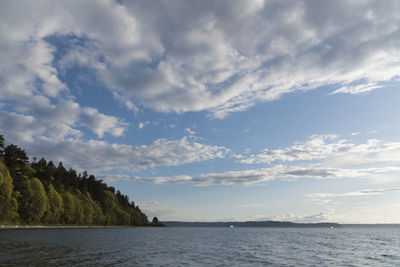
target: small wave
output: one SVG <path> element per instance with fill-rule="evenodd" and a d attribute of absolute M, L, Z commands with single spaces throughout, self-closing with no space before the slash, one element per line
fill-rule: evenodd
<path fill-rule="evenodd" d="M 381 256 L 385 258 L 394 259 L 399 259 L 400 257 L 395 255 L 387 254 L 382 254 Z"/>

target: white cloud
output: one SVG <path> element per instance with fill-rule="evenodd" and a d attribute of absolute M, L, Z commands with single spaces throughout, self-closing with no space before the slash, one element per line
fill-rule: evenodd
<path fill-rule="evenodd" d="M 208 160 L 218 158 L 223 158 L 229 150 L 223 147 L 217 146 L 211 146 L 199 143 L 189 141 L 185 138 L 178 140 L 173 140 L 159 139 L 155 141 L 150 145 L 137 146 L 118 144 L 112 144 L 102 141 L 93 140 L 85 141 L 73 139 L 66 139 L 61 142 L 50 142 L 47 140 L 36 140 L 32 143 L 25 143 L 23 146 L 29 153 L 39 157 L 43 156 L 56 162 L 60 161 L 74 168 L 85 169 L 91 172 L 98 173 L 102 171 L 119 170 L 141 170 L 161 166 L 176 166 L 188 163 Z M 106 176 L 102 179 L 109 180 L 113 178 Z M 118 177 L 124 179 L 124 176 Z"/>
<path fill-rule="evenodd" d="M 130 177 L 137 182 L 142 183 L 167 184 L 170 183 L 192 183 L 200 186 L 223 185 L 233 185 L 238 184 L 243 185 L 247 185 L 271 181 L 277 179 L 289 180 L 302 178 L 315 179 L 332 179 L 355 178 L 370 178 L 377 175 L 398 172 L 400 167 L 365 168 L 361 169 L 355 169 L 333 168 L 316 165 L 305 166 L 291 166 L 278 165 L 268 168 L 253 169 L 238 171 L 232 171 L 220 173 L 208 173 L 197 176 L 181 175 L 169 177 Z M 126 175 L 123 179 L 130 179 Z"/>
<path fill-rule="evenodd" d="M 338 136 L 334 135 L 322 135 L 318 136 L 313 136 L 307 141 L 303 143 L 297 143 L 294 145 L 283 149 L 279 149 L 273 150 L 265 149 L 263 153 L 258 154 L 254 154 L 247 157 L 240 155 L 236 155 L 237 158 L 239 158 L 241 163 L 249 164 L 260 163 L 270 163 L 276 161 L 280 161 L 284 162 L 289 161 L 311 160 L 324 158 L 333 154 L 341 152 L 345 152 L 349 150 L 352 146 L 351 144 L 346 144 L 344 140 L 339 140 L 335 142 Z"/>
<path fill-rule="evenodd" d="M 341 193 L 315 193 L 307 194 L 306 196 L 313 199 L 320 199 L 338 197 L 354 197 L 372 195 L 378 195 L 390 192 L 393 192 L 400 191 L 400 189 L 396 188 L 387 188 L 383 189 L 367 189 L 356 191 Z"/>
<path fill-rule="evenodd" d="M 115 174 L 111 175 L 96 175 L 97 179 L 104 181 L 107 183 L 112 183 L 116 181 L 127 181 L 131 180 L 131 177 L 129 175 L 119 174 Z"/>
<path fill-rule="evenodd" d="M 8 113 L 2 112 L 0 118 L 0 127 L 1 133 L 5 135 L 6 141 L 12 143 L 29 142 L 33 141 L 35 135 L 44 134 L 45 128 L 37 124 L 35 118 L 29 115 L 23 115 L 15 113 Z"/>
<path fill-rule="evenodd" d="M 385 142 L 374 139 L 370 139 L 366 142 L 362 144 L 353 144 L 344 139 L 340 139 L 335 135 L 314 135 L 307 141 L 302 143 L 298 142 L 294 145 L 283 149 L 278 149 L 272 150 L 266 149 L 261 153 L 248 156 L 240 155 L 235 155 L 239 162 L 247 164 L 266 163 L 271 163 L 277 161 L 285 162 L 300 161 L 323 160 L 325 164 L 333 166 L 347 167 L 357 165 L 364 165 L 375 166 L 379 164 L 391 164 L 400 162 L 400 142 Z"/>
<path fill-rule="evenodd" d="M 139 112 L 139 108 L 133 103 L 128 99 L 123 97 L 117 93 L 115 92 L 113 92 L 113 97 L 116 101 L 120 103 L 130 110 L 131 110 L 135 113 L 137 113 Z"/>
<path fill-rule="evenodd" d="M 197 133 L 193 130 L 189 128 L 185 128 L 184 132 L 192 136 L 196 134 Z"/>
<path fill-rule="evenodd" d="M 260 102 L 271 101 L 293 91 L 314 89 L 326 85 L 334 85 L 339 88 L 332 93 L 347 93 L 356 94 L 377 89 L 382 82 L 390 81 L 397 82 L 400 71 L 400 39 L 397 33 L 400 20 L 397 14 L 399 4 L 395 1 L 336 1 L 332 3 L 323 3 L 304 1 L 207 1 L 196 2 L 176 1 L 165 2 L 139 1 L 116 2 L 111 0 L 71 1 L 57 3 L 43 0 L 21 2 L 7 1 L 0 3 L 0 44 L 2 51 L 0 58 L 0 97 L 11 99 L 26 98 L 40 91 L 43 95 L 54 97 L 68 90 L 61 80 L 57 68 L 70 68 L 74 63 L 94 70 L 99 81 L 105 83 L 113 93 L 115 99 L 135 111 L 139 105 L 163 112 L 209 111 L 213 117 L 222 118 L 233 112 L 242 111 Z M 86 40 L 65 47 L 64 58 L 57 63 L 53 54 L 62 51 L 55 45 L 50 44 L 49 37 Z"/>
<path fill-rule="evenodd" d="M 80 137 L 82 133 L 78 130 L 74 128 L 79 120 L 81 111 L 79 104 L 72 100 L 59 100 L 52 103 L 51 99 L 42 95 L 35 95 L 28 99 L 19 101 L 14 109 L 23 114 L 28 114 L 34 116 L 38 126 L 45 127 L 45 133 L 47 137 L 56 140 L 63 140 L 65 136 L 69 136 Z"/>
<path fill-rule="evenodd" d="M 58 95 L 67 88 L 59 79 L 57 70 L 52 66 L 53 56 L 55 48 L 42 39 L 36 40 L 26 32 L 19 31 L 12 33 L 14 27 L 7 25 L 4 21 L 0 19 L 0 25 L 2 25 L 0 32 L 1 36 L 0 41 L 0 45 L 2 48 L 2 53 L 0 53 L 0 69 L 2 70 L 0 74 L 0 99 L 10 99 L 17 100 L 24 99 L 40 92 L 45 95 L 53 97 Z M 8 8 L 2 7 L 3 11 Z"/>
<path fill-rule="evenodd" d="M 148 121 L 144 122 L 139 122 L 138 129 L 141 129 L 148 125 L 150 122 Z"/>
<path fill-rule="evenodd" d="M 22 144 L 39 136 L 46 139 L 50 139 L 54 141 L 58 141 L 62 140 L 67 136 L 78 138 L 83 134 L 74 127 L 79 119 L 80 113 L 80 107 L 76 102 L 69 100 L 61 100 L 55 104 L 51 103 L 49 98 L 41 95 L 35 95 L 28 99 L 18 102 L 14 109 L 18 112 L 1 112 L 0 125 L 1 132 L 6 135 L 7 140 L 9 140 L 18 144 Z"/>
<path fill-rule="evenodd" d="M 116 117 L 106 115 L 99 113 L 97 109 L 87 107 L 83 109 L 84 117 L 82 121 L 84 125 L 91 129 L 98 137 L 103 137 L 104 133 L 108 133 L 114 136 L 120 136 L 124 134 L 125 129 L 128 124 Z"/>
<path fill-rule="evenodd" d="M 363 84 L 355 86 L 345 86 L 338 89 L 331 93 L 332 94 L 344 93 L 351 94 L 358 94 L 371 91 L 383 87 L 373 83 L 369 84 Z"/>
<path fill-rule="evenodd" d="M 22 118 L 30 116 L 35 122 L 35 128 L 41 131 L 25 130 L 28 134 L 24 136 L 4 125 L 0 125 L 11 139 L 27 141 L 37 134 L 52 141 L 59 141 L 69 137 L 82 137 L 82 132 L 77 129 L 83 111 L 84 117 L 84 123 L 100 137 L 105 133 L 117 136 L 123 134 L 125 125 L 121 120 L 111 116 L 107 116 L 87 108 L 80 107 L 63 81 L 65 71 L 74 64 L 87 65 L 99 70 L 105 66 L 95 57 L 91 57 L 99 54 L 94 36 L 101 36 L 95 31 L 108 32 L 115 37 L 125 35 L 109 27 L 98 27 L 103 20 L 102 26 L 107 25 L 107 19 L 127 22 L 126 17 L 120 15 L 124 13 L 120 6 L 110 1 L 97 1 L 81 3 L 77 2 L 71 2 L 55 5 L 50 1 L 41 1 L 34 3 L 29 1 L 18 3 L 12 1 L 0 2 L 0 46 L 3 50 L 0 54 L 0 100 L 9 101 L 9 107 L 13 112 L 4 112 L 3 122 L 12 116 L 29 128 L 29 123 Z M 136 106 L 128 99 L 120 97 L 117 92 L 113 92 L 113 97 L 134 111 Z M 102 21 L 96 21 L 96 16 L 91 16 L 90 10 L 99 13 L 103 12 Z M 50 39 L 55 39 L 63 37 L 63 47 L 53 43 Z M 82 48 L 76 40 L 80 38 L 88 40 Z M 60 53 L 65 48 L 66 54 L 59 61 Z M 115 11 L 106 10 L 110 7 L 115 7 Z M 104 34 L 102 45 L 106 44 Z M 79 3 L 81 7 L 75 7 Z M 70 40 L 65 36 L 71 36 Z"/>
<path fill-rule="evenodd" d="M 128 124 L 116 117 L 105 115 L 92 108 L 83 108 L 76 102 L 72 100 L 62 100 L 64 99 L 55 100 L 43 95 L 38 94 L 26 99 L 22 99 L 15 104 L 14 110 L 18 112 L 2 112 L 2 119 L 0 119 L 0 129 L 14 142 L 23 144 L 27 139 L 31 140 L 35 137 L 45 138 L 53 142 L 62 141 L 68 137 L 79 138 L 84 134 L 76 126 L 85 125 L 101 138 L 106 133 L 116 136 L 121 136 Z"/>
<path fill-rule="evenodd" d="M 232 2 L 212 2 L 204 1 L 194 12 L 192 7 L 179 2 L 165 6 L 163 10 L 156 6 L 131 4 L 136 8 L 142 8 L 140 18 L 144 18 L 147 11 L 156 12 L 158 20 L 149 23 L 170 36 L 165 38 L 162 44 L 168 53 L 166 57 L 159 61 L 156 68 L 143 71 L 147 76 L 127 80 L 119 79 L 113 82 L 139 98 L 147 101 L 146 105 L 158 110 L 181 112 L 193 110 L 209 110 L 217 117 L 223 117 L 231 112 L 244 110 L 257 102 L 278 99 L 282 94 L 297 90 L 307 90 L 328 84 L 341 84 L 346 85 L 363 79 L 372 83 L 396 77 L 399 69 L 398 60 L 398 50 L 396 45 L 390 45 L 383 40 L 399 41 L 394 35 L 398 24 L 396 14 L 392 13 L 390 5 L 377 7 L 372 2 L 359 2 L 350 4 L 343 1 L 335 2 L 335 6 L 312 4 L 308 2 L 266 2 L 261 5 L 252 4 L 247 1 Z M 159 21 L 170 21 L 170 17 L 181 17 L 180 22 L 173 21 L 165 28 L 158 26 Z M 127 82 L 144 84 L 142 91 L 127 87 Z M 386 29 L 373 31 L 367 29 Z M 176 16 L 183 13 L 187 16 Z"/>

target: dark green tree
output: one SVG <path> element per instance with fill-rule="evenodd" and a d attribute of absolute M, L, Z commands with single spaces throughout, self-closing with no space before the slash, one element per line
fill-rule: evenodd
<path fill-rule="evenodd" d="M 158 224 L 159 222 L 158 218 L 156 217 L 154 217 L 152 221 L 153 224 Z"/>
<path fill-rule="evenodd" d="M 4 143 L 5 139 L 4 141 L 4 136 L 2 135 L 0 135 L 0 157 L 3 157 L 4 153 Z"/>
<path fill-rule="evenodd" d="M 10 171 L 22 168 L 23 167 L 28 164 L 29 159 L 24 150 L 20 148 L 15 145 L 11 144 L 4 149 L 4 159 L 6 164 Z"/>
<path fill-rule="evenodd" d="M 15 145 L 11 144 L 5 148 L 4 153 L 4 161 L 9 171 L 11 176 L 13 179 L 13 183 L 15 190 L 20 192 L 26 190 L 27 190 L 27 185 L 26 181 L 27 177 L 33 174 L 32 169 L 27 165 L 29 159 L 27 156 L 25 151 Z"/>

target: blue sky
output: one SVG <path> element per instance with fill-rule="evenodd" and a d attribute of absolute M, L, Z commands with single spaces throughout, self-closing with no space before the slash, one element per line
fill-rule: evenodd
<path fill-rule="evenodd" d="M 8 143 L 14 143 L 26 149 L 30 156 L 44 157 L 81 171 L 87 170 L 129 196 L 151 217 L 156 215 L 162 220 L 215 221 L 228 220 L 287 220 L 301 222 L 334 221 L 344 223 L 400 223 L 400 126 L 399 122 L 400 24 L 398 1 L 188 1 L 94 1 L 4 1 L 0 3 L 0 131 Z"/>

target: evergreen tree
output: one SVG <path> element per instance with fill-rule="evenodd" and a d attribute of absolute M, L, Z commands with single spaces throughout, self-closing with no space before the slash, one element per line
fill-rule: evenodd
<path fill-rule="evenodd" d="M 26 152 L 15 145 L 11 144 L 5 148 L 4 153 L 4 161 L 9 171 L 11 176 L 13 179 L 13 183 L 15 190 L 20 192 L 27 190 L 27 185 L 26 181 L 27 177 L 26 174 L 32 175 L 32 168 L 28 167 L 27 164 L 29 159 L 26 154 Z"/>
<path fill-rule="evenodd" d="M 18 217 L 17 208 L 18 206 L 17 201 L 13 195 L 13 188 L 12 179 L 6 167 L 0 158 L 0 222 L 15 222 Z"/>
<path fill-rule="evenodd" d="M 4 136 L 2 135 L 0 135 L 0 157 L 3 157 L 4 153 Z"/>
<path fill-rule="evenodd" d="M 12 171 L 21 169 L 23 167 L 28 164 L 29 159 L 24 150 L 20 148 L 15 145 L 11 144 L 11 145 L 7 146 L 4 151 L 4 156 L 5 162 L 11 173 L 12 173 Z"/>
<path fill-rule="evenodd" d="M 154 217 L 152 221 L 153 224 L 158 224 L 159 222 L 158 218 L 156 217 Z"/>

